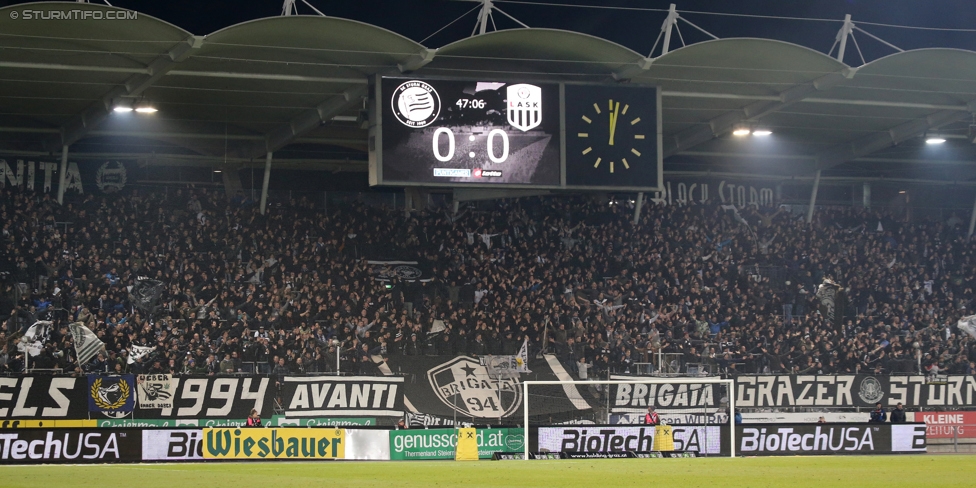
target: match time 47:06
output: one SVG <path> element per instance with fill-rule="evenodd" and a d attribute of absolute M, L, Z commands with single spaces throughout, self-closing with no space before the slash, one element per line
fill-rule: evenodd
<path fill-rule="evenodd" d="M 467 108 L 481 109 L 485 108 L 486 104 L 485 100 L 473 99 L 458 99 L 456 103 L 457 106 L 462 109 Z"/>

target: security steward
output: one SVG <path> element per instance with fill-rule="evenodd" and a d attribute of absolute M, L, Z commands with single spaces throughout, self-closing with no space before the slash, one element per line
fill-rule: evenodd
<path fill-rule="evenodd" d="M 660 424 L 660 418 L 656 411 L 655 406 L 649 406 L 643 422 L 647 425 L 656 426 Z"/>

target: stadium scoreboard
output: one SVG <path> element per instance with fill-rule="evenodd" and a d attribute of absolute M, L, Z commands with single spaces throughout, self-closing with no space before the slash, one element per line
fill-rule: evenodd
<path fill-rule="evenodd" d="M 369 173 L 371 185 L 451 187 L 570 189 L 660 191 L 663 178 L 660 89 L 650 86 L 418 78 L 376 76 L 371 80 L 370 95 Z"/>

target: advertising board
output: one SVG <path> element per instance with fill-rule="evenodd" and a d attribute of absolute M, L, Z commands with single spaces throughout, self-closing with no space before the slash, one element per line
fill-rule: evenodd
<path fill-rule="evenodd" d="M 458 431 L 453 429 L 415 429 L 389 431 L 390 456 L 392 460 L 438 459 L 454 459 Z M 524 448 L 524 435 L 521 429 L 497 428 L 493 429 L 477 429 L 476 435 L 479 459 L 491 459 L 495 452 L 519 451 Z"/>
<path fill-rule="evenodd" d="M 345 431 L 341 429 L 275 428 L 264 429 L 230 428 L 204 428 L 203 433 L 203 458 L 209 459 L 345 459 Z"/>

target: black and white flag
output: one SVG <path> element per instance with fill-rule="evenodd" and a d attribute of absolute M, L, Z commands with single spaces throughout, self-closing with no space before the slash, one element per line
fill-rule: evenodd
<path fill-rule="evenodd" d="M 822 284 L 817 287 L 815 296 L 820 305 L 820 312 L 830 323 L 834 323 L 838 316 L 837 312 L 839 295 L 842 289 L 840 285 L 829 278 L 824 278 Z"/>
<path fill-rule="evenodd" d="M 79 365 L 85 364 L 101 351 L 105 346 L 92 331 L 79 322 L 75 322 L 68 326 L 72 336 Z"/>
<path fill-rule="evenodd" d="M 130 349 L 130 353 L 126 363 L 131 364 L 135 363 L 138 359 L 146 357 L 156 349 L 156 346 L 149 347 L 145 346 L 141 346 L 133 344 Z"/>
<path fill-rule="evenodd" d="M 39 355 L 43 347 L 44 339 L 53 323 L 49 321 L 37 321 L 27 329 L 17 345 L 17 351 L 29 353 L 31 357 Z"/>
<path fill-rule="evenodd" d="M 957 328 L 969 335 L 976 338 L 976 315 L 972 315 L 963 317 L 959 320 L 957 324 Z"/>
<path fill-rule="evenodd" d="M 163 282 L 139 276 L 129 292 L 131 301 L 134 307 L 144 313 L 151 315 L 159 305 L 160 298 L 165 286 Z"/>

